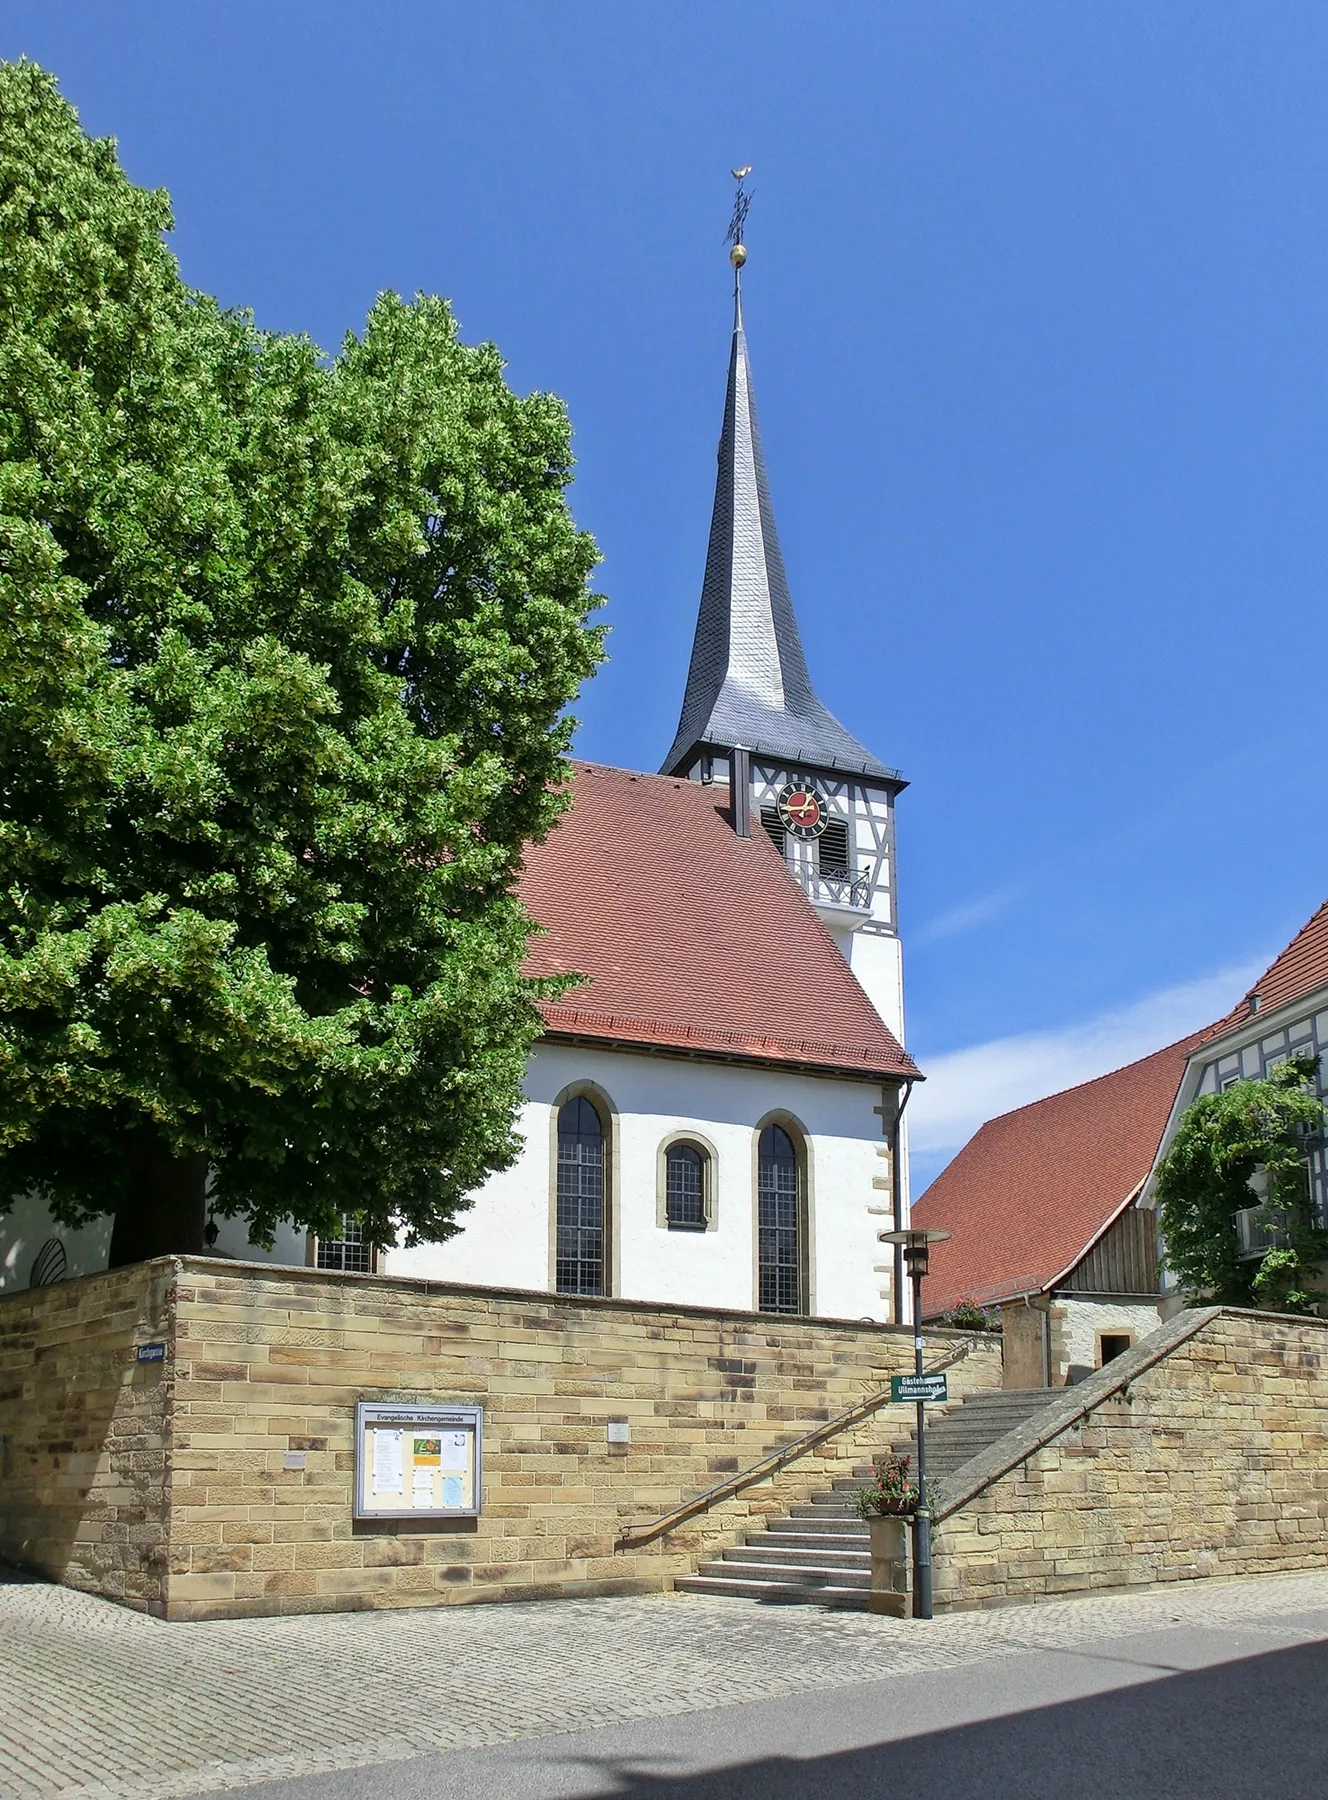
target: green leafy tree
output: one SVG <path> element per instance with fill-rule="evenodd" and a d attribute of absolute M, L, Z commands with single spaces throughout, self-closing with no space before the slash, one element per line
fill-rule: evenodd
<path fill-rule="evenodd" d="M 1168 1264 L 1187 1293 L 1221 1302 L 1295 1312 L 1314 1311 L 1323 1296 L 1309 1285 L 1328 1252 L 1328 1236 L 1314 1224 L 1306 1175 L 1306 1136 L 1323 1132 L 1324 1106 L 1308 1089 L 1316 1068 L 1315 1057 L 1290 1057 L 1266 1079 L 1236 1082 L 1222 1093 L 1202 1096 L 1188 1107 L 1156 1176 L 1161 1227 Z M 1235 1212 L 1259 1203 L 1287 1241 L 1257 1260 L 1240 1258 Z M 1248 1182 L 1260 1170 L 1266 1175 L 1266 1193 L 1258 1201 Z"/>
<path fill-rule="evenodd" d="M 113 1212 L 112 1262 L 200 1247 L 205 1203 L 266 1241 L 282 1217 L 327 1233 L 348 1210 L 377 1242 L 448 1237 L 470 1190 L 516 1154 L 513 1121 L 542 989 L 519 974 L 530 923 L 510 892 L 523 847 L 555 822 L 571 725 L 563 711 L 603 653 L 587 582 L 597 553 L 569 516 L 570 428 L 556 398 L 512 394 L 493 346 L 463 347 L 446 302 L 385 294 L 332 361 L 305 337 L 269 334 L 185 285 L 162 236 L 172 224 L 167 196 L 131 185 L 109 140 L 90 140 L 49 75 L 25 61 L 0 67 L 0 1207 L 35 1187 L 67 1226 Z"/>

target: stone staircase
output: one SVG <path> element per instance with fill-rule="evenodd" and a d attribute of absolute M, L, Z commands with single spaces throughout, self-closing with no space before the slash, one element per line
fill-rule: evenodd
<path fill-rule="evenodd" d="M 868 1529 L 854 1511 L 853 1494 L 872 1479 L 872 1465 L 860 1465 L 825 1491 L 813 1493 L 808 1503 L 792 1506 L 789 1516 L 772 1521 L 715 1560 L 702 1563 L 695 1575 L 676 1579 L 678 1591 L 751 1598 L 772 1602 L 809 1603 L 865 1611 L 871 1577 Z M 987 1391 L 970 1397 L 935 1416 L 927 1431 L 928 1482 L 933 1493 L 975 1456 L 1032 1416 L 1038 1409 L 1064 1393 L 1059 1389 Z M 911 1438 L 895 1441 L 893 1451 L 911 1456 L 916 1475 L 916 1444 Z"/>

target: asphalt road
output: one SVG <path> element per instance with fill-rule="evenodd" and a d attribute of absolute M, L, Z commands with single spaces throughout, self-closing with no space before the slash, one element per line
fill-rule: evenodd
<path fill-rule="evenodd" d="M 979 1800 L 1283 1800 L 1328 1800 L 1328 1609 L 1228 1630 L 1183 1626 L 932 1671 L 612 1726 L 225 1790 L 235 1800 L 577 1800 L 619 1795 L 638 1800 Z"/>

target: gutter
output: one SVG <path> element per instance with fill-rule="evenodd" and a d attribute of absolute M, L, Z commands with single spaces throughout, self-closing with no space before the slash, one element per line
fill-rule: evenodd
<path fill-rule="evenodd" d="M 647 1056 L 664 1056 L 678 1059 L 776 1069 L 839 1080 L 850 1079 L 877 1086 L 884 1081 L 912 1084 L 925 1078 L 920 1071 L 887 1070 L 868 1066 L 827 1063 L 705 1046 L 691 1047 L 654 1040 L 598 1035 L 565 1027 L 554 1027 L 547 1024 L 534 1043 L 551 1042 Z"/>
<path fill-rule="evenodd" d="M 907 1079 L 902 1082 L 902 1097 L 897 1104 L 893 1128 L 891 1164 L 892 1197 L 892 1225 L 896 1232 L 904 1230 L 902 1167 L 901 1149 L 902 1141 L 902 1118 L 913 1090 L 914 1080 Z M 903 1313 L 904 1273 L 902 1244 L 896 1243 L 893 1247 L 892 1296 L 893 1323 L 901 1326 L 904 1322 Z M 916 1319 L 913 1323 L 915 1331 L 921 1329 L 921 1321 Z"/>

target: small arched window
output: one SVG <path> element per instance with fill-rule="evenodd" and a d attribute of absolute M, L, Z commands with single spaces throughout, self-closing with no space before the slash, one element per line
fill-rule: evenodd
<path fill-rule="evenodd" d="M 666 1222 L 669 1229 L 704 1231 L 708 1223 L 707 1192 L 709 1168 L 709 1159 L 705 1151 L 695 1143 L 680 1141 L 668 1146 L 665 1157 L 665 1200 Z"/>
<path fill-rule="evenodd" d="M 601 1295 L 605 1292 L 606 1135 L 600 1114 L 588 1098 L 579 1095 L 567 1101 L 558 1113 L 556 1200 L 556 1290 L 561 1293 Z"/>
<path fill-rule="evenodd" d="M 760 1311 L 795 1314 L 805 1311 L 803 1286 L 804 1204 L 802 1171 L 798 1150 L 789 1132 L 779 1125 L 769 1125 L 761 1132 L 758 1147 L 758 1301 Z"/>

